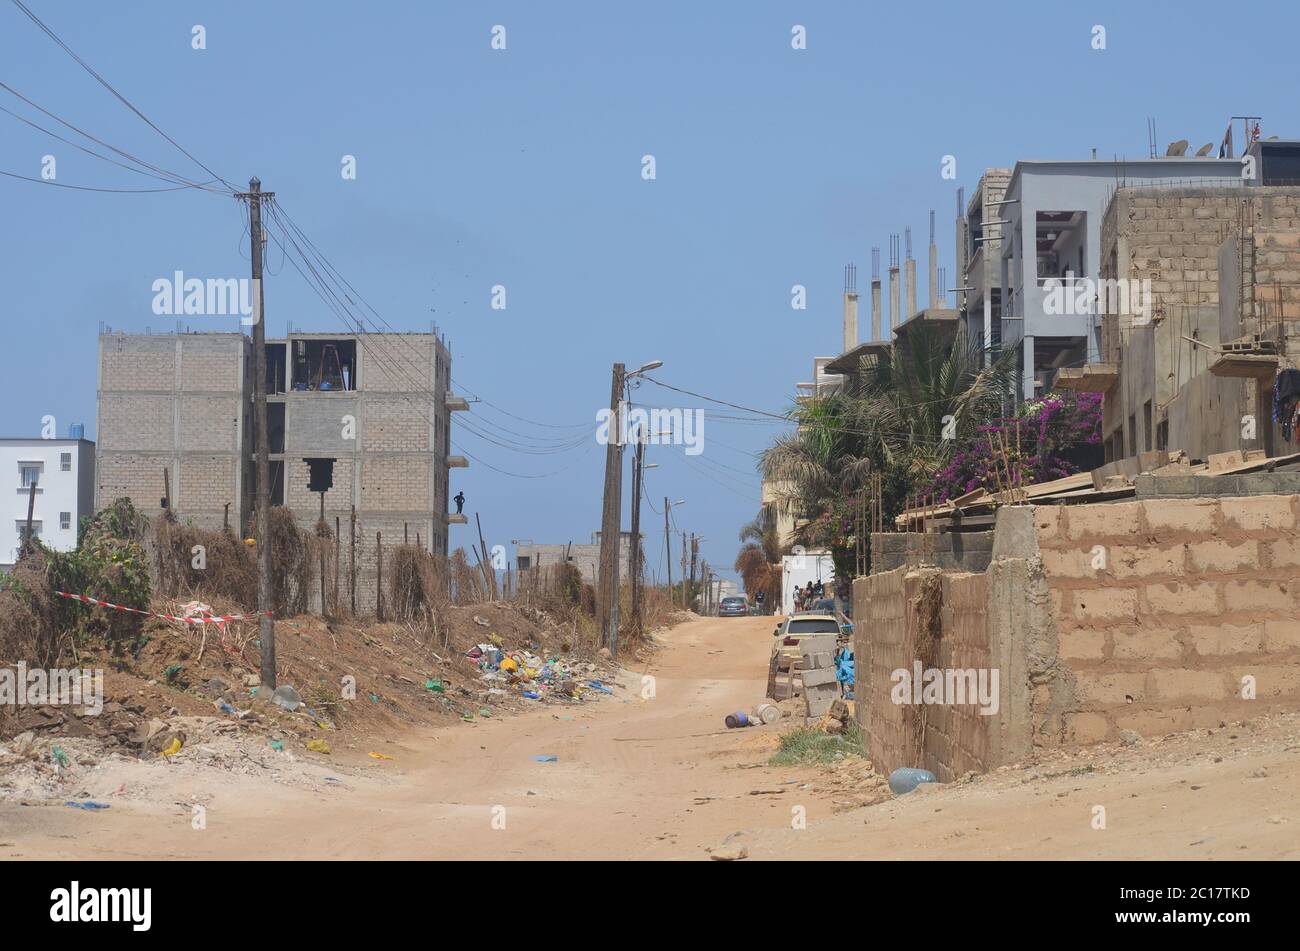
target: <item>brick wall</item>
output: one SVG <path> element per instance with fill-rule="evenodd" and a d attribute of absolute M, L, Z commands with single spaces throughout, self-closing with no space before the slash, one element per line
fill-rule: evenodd
<path fill-rule="evenodd" d="M 926 669 L 987 671 L 995 665 L 987 617 L 988 587 L 984 574 L 942 572 L 932 568 L 902 568 L 855 580 L 854 589 L 857 718 L 866 738 L 867 753 L 878 770 L 886 773 L 902 766 L 925 767 L 946 783 L 971 771 L 981 772 L 993 766 L 992 755 L 1001 749 L 996 737 L 1002 725 L 998 714 L 983 715 L 974 700 L 963 705 L 900 703 L 897 670 L 914 676 L 917 660 Z M 929 616 L 938 620 L 937 639 L 927 648 L 923 629 Z M 923 614 L 917 607 L 924 598 L 937 599 L 938 615 Z M 913 698 L 911 691 L 902 690 L 902 697 Z"/>
<path fill-rule="evenodd" d="M 1158 735 L 1256 715 L 1277 704 L 1293 710 L 1300 704 L 1300 535 L 1297 531 L 1300 497 L 1277 495 L 1214 499 L 1174 499 L 1037 509 L 1036 528 L 1058 628 L 1061 660 L 1073 676 L 1074 710 L 1067 715 L 1062 739 L 1085 743 L 1114 738 L 1121 729 L 1132 729 L 1144 735 Z M 1258 700 L 1242 699 L 1243 677 L 1255 677 Z"/>

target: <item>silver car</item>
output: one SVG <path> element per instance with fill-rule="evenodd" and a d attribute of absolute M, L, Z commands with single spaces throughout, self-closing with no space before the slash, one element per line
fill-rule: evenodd
<path fill-rule="evenodd" d="M 746 598 L 739 596 L 730 596 L 722 599 L 719 604 L 718 617 L 743 617 L 749 615 L 749 606 Z"/>

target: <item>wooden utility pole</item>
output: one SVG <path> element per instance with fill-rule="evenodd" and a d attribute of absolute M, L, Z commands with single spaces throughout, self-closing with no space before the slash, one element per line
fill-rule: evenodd
<path fill-rule="evenodd" d="M 667 570 L 667 584 L 670 604 L 674 603 L 672 588 L 672 582 L 671 569 L 672 565 L 671 558 L 671 535 L 669 524 L 670 500 L 666 495 L 664 501 L 665 537 L 665 559 Z"/>
<path fill-rule="evenodd" d="M 318 494 L 320 498 L 320 509 L 318 537 L 321 610 L 322 616 L 328 616 L 329 612 L 327 603 L 326 588 L 326 550 L 324 542 L 324 536 L 327 531 L 324 512 L 324 490 Z"/>
<path fill-rule="evenodd" d="M 697 562 L 698 556 L 698 545 L 694 533 L 691 533 L 690 564 L 690 582 L 687 608 L 689 609 L 694 598 L 696 590 Z"/>
<path fill-rule="evenodd" d="M 32 480 L 29 486 L 29 493 L 27 514 L 24 532 L 19 554 L 19 558 L 29 553 L 32 547 L 33 533 L 34 506 L 39 478 Z"/>
<path fill-rule="evenodd" d="M 638 430 L 633 468 L 631 512 L 631 539 L 629 572 L 632 621 L 635 630 L 639 635 L 642 630 L 642 575 L 640 533 L 640 497 L 642 492 L 643 466 L 645 443 L 645 429 L 642 425 Z"/>
<path fill-rule="evenodd" d="M 688 559 L 687 534 L 684 530 L 682 534 L 681 559 L 680 564 L 683 590 L 682 601 L 682 606 L 684 610 L 689 610 L 689 605 L 687 589 L 687 563 Z"/>
<path fill-rule="evenodd" d="M 351 506 L 350 525 L 350 590 L 351 612 L 355 618 L 357 612 L 356 595 L 356 513 L 355 504 Z"/>
<path fill-rule="evenodd" d="M 608 645 L 612 654 L 616 648 L 618 616 L 619 572 L 618 556 L 621 516 L 622 398 L 625 382 L 625 364 L 614 363 L 612 370 L 609 431 L 603 499 L 597 618 L 602 645 Z"/>
<path fill-rule="evenodd" d="M 272 554 L 270 540 L 270 479 L 264 311 L 262 280 L 264 245 L 261 214 L 263 203 L 275 197 L 273 192 L 262 192 L 260 179 L 253 177 L 249 184 L 250 192 L 237 194 L 237 198 L 248 201 L 250 220 L 250 256 L 254 295 L 252 342 L 254 357 L 253 382 L 255 445 L 255 528 L 258 562 L 258 603 L 262 685 L 272 691 L 276 685 L 276 664 L 274 619 L 271 614 L 273 602 Z"/>
<path fill-rule="evenodd" d="M 333 596 L 334 614 L 337 616 L 339 612 L 339 592 L 340 570 L 341 542 L 341 521 L 339 516 L 336 517 L 334 573 L 333 584 Z"/>

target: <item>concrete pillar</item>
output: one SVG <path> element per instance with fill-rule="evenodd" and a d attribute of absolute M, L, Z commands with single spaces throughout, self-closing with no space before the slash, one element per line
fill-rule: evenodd
<path fill-rule="evenodd" d="M 854 291 L 849 291 L 844 293 L 844 304 L 843 325 L 844 345 L 843 352 L 848 352 L 858 345 L 858 317 L 859 295 Z"/>
<path fill-rule="evenodd" d="M 889 289 L 890 305 L 889 320 L 885 328 L 885 339 L 889 339 L 893 331 L 901 322 L 900 313 L 901 309 L 899 279 L 899 269 L 895 266 L 889 269 Z"/>
<path fill-rule="evenodd" d="M 916 314 L 916 267 L 915 260 L 909 257 L 904 261 L 906 285 L 906 308 L 903 314 L 903 321 Z"/>
<path fill-rule="evenodd" d="M 872 280 L 871 287 L 872 324 L 871 339 L 874 343 L 882 340 L 881 333 L 882 314 L 881 287 L 881 281 L 877 278 Z"/>
<path fill-rule="evenodd" d="M 937 266 L 937 245 L 932 242 L 929 246 L 929 308 L 937 308 L 942 306 L 939 297 Z"/>

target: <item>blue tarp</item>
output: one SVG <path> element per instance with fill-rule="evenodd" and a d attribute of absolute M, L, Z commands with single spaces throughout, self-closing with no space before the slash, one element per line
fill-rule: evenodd
<path fill-rule="evenodd" d="M 837 654 L 835 659 L 836 669 L 836 679 L 839 683 L 846 684 L 852 687 L 855 683 L 855 659 L 852 650 L 843 647 Z"/>

